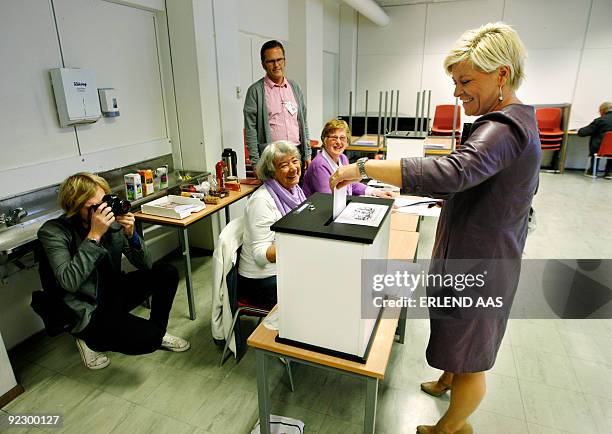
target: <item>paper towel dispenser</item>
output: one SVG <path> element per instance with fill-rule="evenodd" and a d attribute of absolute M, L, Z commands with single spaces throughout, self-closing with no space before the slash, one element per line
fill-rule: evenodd
<path fill-rule="evenodd" d="M 50 70 L 52 83 L 61 127 L 65 127 L 76 124 L 96 122 L 101 116 L 100 107 L 94 72 L 86 69 L 66 68 L 56 68 Z"/>

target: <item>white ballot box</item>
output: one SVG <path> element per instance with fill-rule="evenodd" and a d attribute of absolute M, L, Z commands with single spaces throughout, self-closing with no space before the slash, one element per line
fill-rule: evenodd
<path fill-rule="evenodd" d="M 278 341 L 361 362 L 366 361 L 372 335 L 378 319 L 371 316 L 362 318 L 361 263 L 362 259 L 387 259 L 392 201 L 387 199 L 349 196 L 347 201 L 365 204 L 361 211 L 367 212 L 367 205 L 384 205 L 386 209 L 380 223 L 376 226 L 338 223 L 332 222 L 332 198 L 331 194 L 315 193 L 303 204 L 284 216 L 270 228 L 276 232 L 277 274 L 277 290 L 280 315 Z"/>

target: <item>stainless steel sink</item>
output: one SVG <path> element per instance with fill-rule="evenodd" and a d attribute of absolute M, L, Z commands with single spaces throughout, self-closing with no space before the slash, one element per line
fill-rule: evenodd
<path fill-rule="evenodd" d="M 62 214 L 61 209 L 53 212 L 31 219 L 9 227 L 0 227 L 0 254 L 7 255 L 11 253 L 15 249 L 36 239 L 37 237 L 37 232 L 44 222 L 50 219 L 58 217 Z"/>

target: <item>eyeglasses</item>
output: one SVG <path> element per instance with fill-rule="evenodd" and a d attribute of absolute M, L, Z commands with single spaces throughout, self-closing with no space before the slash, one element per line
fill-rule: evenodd
<path fill-rule="evenodd" d="M 347 143 L 348 139 L 346 136 L 340 136 L 330 135 L 325 137 L 332 139 L 336 141 L 339 141 L 343 143 Z"/>
<path fill-rule="evenodd" d="M 282 64 L 280 63 L 284 63 L 285 59 L 284 57 L 282 58 L 265 60 L 264 63 L 268 65 L 273 65 L 277 63 Z"/>

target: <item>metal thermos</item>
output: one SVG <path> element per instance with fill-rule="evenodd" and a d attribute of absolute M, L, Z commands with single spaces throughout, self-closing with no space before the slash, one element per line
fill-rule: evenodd
<path fill-rule="evenodd" d="M 227 167 L 229 172 L 229 176 L 238 176 L 237 171 L 237 155 L 235 151 L 231 148 L 225 148 L 222 154 L 222 159 L 225 163 Z"/>

